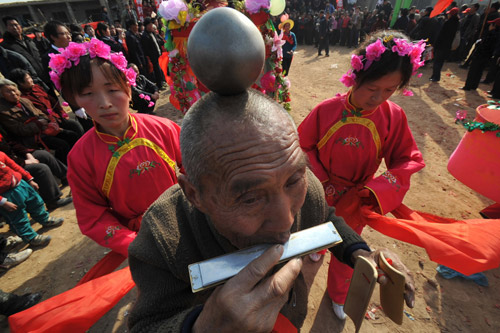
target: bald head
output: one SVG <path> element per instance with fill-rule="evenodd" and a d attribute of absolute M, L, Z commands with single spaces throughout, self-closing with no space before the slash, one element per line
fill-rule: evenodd
<path fill-rule="evenodd" d="M 225 158 L 235 158 L 235 150 L 245 151 L 247 146 L 251 146 L 252 139 L 258 139 L 262 143 L 280 140 L 287 141 L 286 137 L 297 136 L 295 125 L 289 115 L 277 102 L 254 90 L 250 89 L 241 94 L 233 96 L 222 96 L 215 93 L 209 93 L 192 106 L 183 121 L 180 137 L 180 144 L 184 168 L 191 183 L 201 190 L 200 176 L 212 173 L 223 173 L 221 166 L 225 162 Z"/>

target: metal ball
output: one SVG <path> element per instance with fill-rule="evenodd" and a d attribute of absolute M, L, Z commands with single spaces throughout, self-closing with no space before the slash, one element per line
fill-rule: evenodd
<path fill-rule="evenodd" d="M 187 45 L 187 54 L 190 65 L 197 78 L 210 90 L 223 95 L 232 95 L 240 93 L 251 87 L 262 71 L 265 60 L 265 45 L 261 33 L 251 20 L 243 14 L 232 8 L 223 7 L 211 10 L 204 15 L 195 25 L 190 34 Z"/>

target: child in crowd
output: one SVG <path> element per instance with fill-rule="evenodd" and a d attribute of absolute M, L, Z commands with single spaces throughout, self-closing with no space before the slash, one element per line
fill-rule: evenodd
<path fill-rule="evenodd" d="M 136 110 L 140 113 L 154 114 L 155 103 L 159 99 L 159 95 L 157 86 L 153 82 L 149 80 L 143 75 L 141 75 L 138 68 L 135 64 L 131 63 L 128 67 L 133 69 L 137 73 L 136 80 L 136 86 L 131 86 L 132 92 L 132 108 Z"/>
<path fill-rule="evenodd" d="M 334 207 L 348 191 L 356 191 L 363 205 L 370 206 L 379 213 L 386 214 L 400 205 L 410 185 L 410 176 L 424 167 L 424 162 L 408 125 L 404 111 L 396 104 L 388 100 L 394 92 L 407 86 L 411 77 L 422 65 L 421 56 L 426 44 L 422 42 L 413 45 L 402 33 L 382 31 L 371 36 L 367 42 L 352 55 L 351 61 L 352 69 L 340 80 L 347 86 L 352 88 L 346 93 L 324 101 L 311 111 L 298 128 L 301 145 L 309 157 L 313 172 L 323 183 L 327 202 Z M 332 257 L 329 268 L 328 291 L 333 303 L 334 312 L 341 320 L 346 318 L 343 307 L 353 270 Z M 388 169 L 378 177 L 374 176 L 381 163 L 383 158 Z M 351 225 L 358 233 L 362 232 L 364 225 Z M 403 90 L 403 94 L 410 96 L 410 92 Z"/>
<path fill-rule="evenodd" d="M 22 238 L 23 241 L 34 246 L 40 246 L 48 244 L 52 240 L 50 236 L 37 234 L 31 226 L 27 213 L 29 213 L 34 220 L 47 227 L 58 226 L 65 220 L 62 218 L 56 218 L 50 217 L 45 207 L 44 202 L 37 192 L 38 188 L 38 184 L 34 181 L 32 176 L 18 165 L 4 153 L 0 151 L 0 212 L 15 233 Z"/>
<path fill-rule="evenodd" d="M 95 124 L 75 145 L 68 158 L 68 179 L 72 192 L 77 218 L 81 231 L 99 244 L 127 257 L 129 244 L 134 240 L 139 229 L 143 213 L 165 190 L 177 182 L 176 169 L 181 163 L 179 144 L 180 127 L 170 120 L 150 115 L 129 113 L 129 104 L 131 97 L 131 85 L 135 85 L 136 73 L 132 68 L 127 68 L 127 62 L 123 55 L 118 53 L 111 53 L 109 46 L 97 39 L 82 44 L 72 43 L 59 54 L 52 57 L 50 64 L 52 69 L 51 78 L 64 97 L 70 104 L 85 108 L 86 112 L 91 116 Z"/>

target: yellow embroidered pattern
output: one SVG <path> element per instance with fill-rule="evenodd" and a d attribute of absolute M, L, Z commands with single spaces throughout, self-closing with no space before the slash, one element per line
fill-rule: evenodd
<path fill-rule="evenodd" d="M 106 172 L 105 178 L 102 186 L 102 190 L 105 196 L 109 199 L 109 193 L 113 182 L 115 170 L 122 156 L 131 150 L 139 146 L 145 146 L 154 150 L 173 170 L 175 173 L 175 168 L 176 164 L 160 147 L 151 141 L 147 139 L 143 138 L 138 138 L 131 141 L 127 144 L 123 145 L 116 151 L 120 155 L 113 155 L 109 162 Z"/>
<path fill-rule="evenodd" d="M 381 159 L 381 144 L 380 137 L 377 130 L 375 123 L 369 119 L 365 118 L 357 117 L 348 117 L 343 121 L 339 121 L 332 126 L 318 143 L 317 148 L 319 151 L 337 131 L 342 127 L 349 124 L 356 124 L 364 126 L 369 129 L 372 135 L 375 144 L 377 149 L 377 156 Z"/>

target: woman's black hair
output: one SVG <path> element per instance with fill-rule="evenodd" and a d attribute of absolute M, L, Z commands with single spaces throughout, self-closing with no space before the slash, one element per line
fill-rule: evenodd
<path fill-rule="evenodd" d="M 100 22 L 99 22 L 96 27 L 98 38 L 101 39 L 104 37 L 104 34 L 109 27 L 106 23 Z"/>
<path fill-rule="evenodd" d="M 380 30 L 369 36 L 366 42 L 355 51 L 355 54 L 361 55 L 366 59 L 366 47 L 380 39 L 383 43 L 387 50 L 381 55 L 380 60 L 372 62 L 368 69 L 363 69 L 360 71 L 354 71 L 356 78 L 355 80 L 357 88 L 366 83 L 375 81 L 388 74 L 399 71 L 402 76 L 402 80 L 397 89 L 401 89 L 408 85 L 410 79 L 413 72 L 413 66 L 411 62 L 410 56 L 401 56 L 396 52 L 392 52 L 392 47 L 395 45 L 394 38 L 409 40 L 408 37 L 401 32 Z"/>
<path fill-rule="evenodd" d="M 9 79 L 14 82 L 19 86 L 19 85 L 24 83 L 26 75 L 26 74 L 30 74 L 29 72 L 23 69 L 19 68 L 16 68 L 9 72 Z"/>

